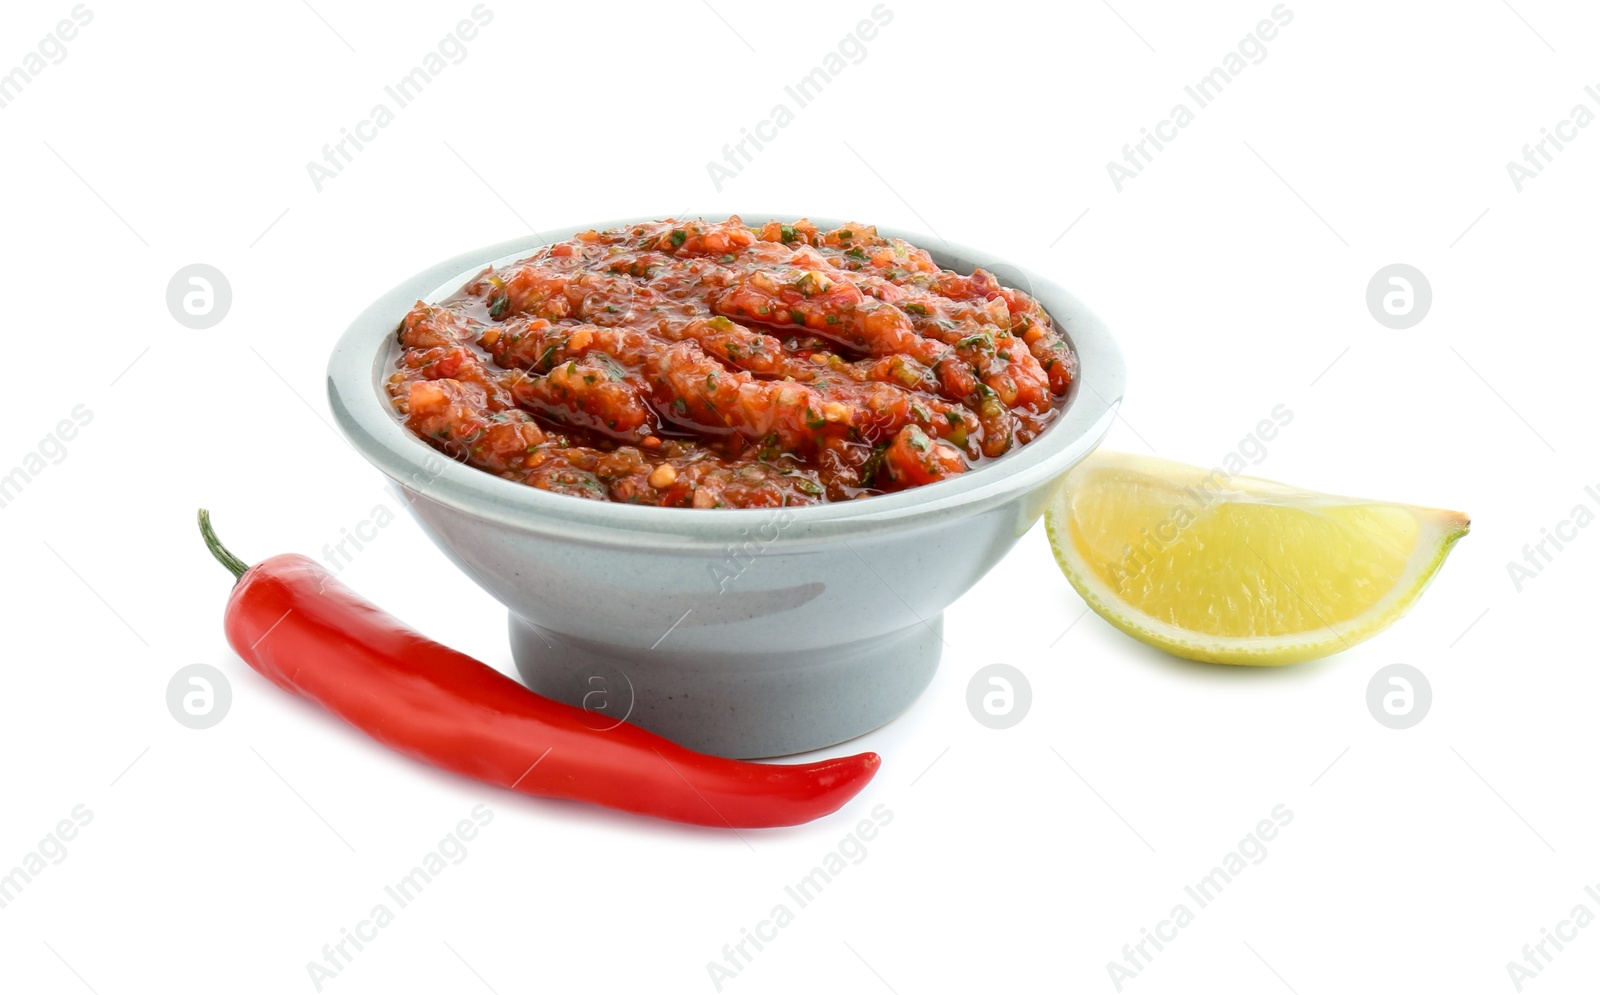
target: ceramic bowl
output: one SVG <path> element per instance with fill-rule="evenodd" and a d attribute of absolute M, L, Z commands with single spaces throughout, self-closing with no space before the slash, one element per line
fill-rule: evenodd
<path fill-rule="evenodd" d="M 831 746 L 875 729 L 904 712 L 930 682 L 941 656 L 943 610 L 989 571 L 1037 520 L 1062 476 L 1102 440 L 1123 397 L 1125 373 L 1119 350 L 1099 320 L 1056 283 L 999 259 L 917 233 L 878 229 L 927 249 L 941 266 L 967 273 L 979 265 L 1038 299 L 1076 350 L 1081 370 L 1060 417 L 1040 437 L 982 468 L 936 484 L 859 500 L 776 510 L 658 508 L 581 499 L 522 486 L 444 457 L 404 427 L 387 399 L 383 383 L 393 370 L 396 325 L 417 299 L 443 300 L 489 263 L 501 264 L 584 230 L 629 225 L 645 218 L 573 227 L 507 242 L 444 261 L 406 280 L 366 308 L 339 340 L 328 366 L 331 413 L 353 446 L 388 478 L 426 533 L 465 572 L 509 610 L 512 652 L 523 681 L 536 692 L 588 709 L 597 729 L 627 720 L 704 753 L 745 758 L 782 756 Z M 843 222 L 812 218 L 824 230 Z"/>

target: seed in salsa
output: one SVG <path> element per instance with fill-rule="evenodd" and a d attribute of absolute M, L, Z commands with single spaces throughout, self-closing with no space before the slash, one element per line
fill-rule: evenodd
<path fill-rule="evenodd" d="M 1058 415 L 1076 370 L 1075 355 L 1038 302 L 980 269 L 967 276 L 940 268 L 926 251 L 857 223 L 824 232 L 806 220 L 749 227 L 737 215 L 721 222 L 668 220 L 580 234 L 499 269 L 487 268 L 440 304 L 417 303 L 399 326 L 400 360 L 387 388 L 409 429 L 449 456 L 512 481 L 578 497 L 662 506 L 708 508 L 777 507 L 853 499 L 930 484 L 972 470 L 1037 437 Z"/>

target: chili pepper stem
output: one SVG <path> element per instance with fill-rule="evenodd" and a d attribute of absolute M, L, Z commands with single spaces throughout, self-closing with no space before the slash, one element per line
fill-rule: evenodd
<path fill-rule="evenodd" d="M 224 546 L 214 531 L 208 510 L 201 508 L 198 512 L 199 527 L 207 547 L 215 558 L 234 575 L 237 581 L 251 568 Z"/>

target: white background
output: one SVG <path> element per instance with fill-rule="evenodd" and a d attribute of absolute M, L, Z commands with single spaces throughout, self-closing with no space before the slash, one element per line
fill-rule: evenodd
<path fill-rule="evenodd" d="M 879 804 L 894 820 L 724 991 L 806 992 L 1116 991 L 1106 969 L 1278 804 L 1294 821 L 1123 990 L 1145 993 L 1514 992 L 1506 966 L 1600 884 L 1592 758 L 1597 690 L 1592 618 L 1600 528 L 1588 528 L 1519 592 L 1505 565 L 1594 496 L 1596 177 L 1600 127 L 1589 127 L 1518 193 L 1504 166 L 1600 85 L 1594 6 L 1543 0 L 1396 4 L 1290 1 L 1294 22 L 1120 194 L 1105 170 L 1271 11 L 1271 2 L 888 3 L 893 23 L 746 168 L 716 191 L 705 168 L 850 33 L 872 3 L 490 5 L 493 24 L 319 194 L 305 169 L 450 32 L 472 3 L 90 4 L 95 19 L 1 114 L 8 427 L 0 474 L 19 464 L 80 403 L 94 420 L 0 515 L 4 633 L 0 871 L 20 860 L 80 803 L 94 820 L 0 915 L 0 989 L 37 992 L 311 992 L 307 968 L 479 802 L 494 810 L 493 824 L 324 991 L 715 991 L 706 969 Z M 1040 528 L 947 615 L 949 649 L 936 682 L 906 716 L 855 744 L 886 757 L 880 777 L 840 815 L 800 829 L 733 834 L 682 828 L 494 791 L 405 761 L 260 679 L 228 651 L 220 627 L 229 582 L 197 540 L 192 513 L 203 502 L 243 557 L 320 549 L 395 500 L 323 420 L 322 367 L 332 341 L 370 299 L 429 263 L 536 228 L 690 209 L 816 212 L 938 234 L 1056 276 L 1107 319 L 1128 355 L 1132 389 L 1108 446 L 1214 465 L 1279 403 L 1296 414 L 1255 472 L 1309 487 L 1467 510 L 1475 523 L 1420 606 L 1389 633 L 1325 661 L 1260 672 L 1185 664 L 1129 641 L 1085 609 L 1055 568 Z M 502 612 L 403 518 L 383 530 L 342 579 L 432 636 L 510 670 Z M 193 662 L 218 665 L 233 681 L 233 711 L 206 732 L 180 727 L 163 701 L 173 672 Z M 1421 667 L 1434 687 L 1432 713 L 1406 732 L 1379 726 L 1363 702 L 1373 672 L 1396 661 Z M 1368 278 L 1394 261 L 1418 266 L 1432 282 L 1433 311 L 1409 331 L 1382 328 L 1363 303 Z M 233 285 L 232 311 L 209 331 L 180 327 L 163 301 L 168 278 L 194 261 L 219 267 Z M 996 733 L 967 714 L 966 682 L 993 661 L 1023 668 L 1035 699 L 1021 725 Z M 0 72 L 21 62 L 72 5 L 26 1 L 0 12 Z M 1587 927 L 1525 991 L 1580 992 L 1600 978 L 1600 928 Z"/>

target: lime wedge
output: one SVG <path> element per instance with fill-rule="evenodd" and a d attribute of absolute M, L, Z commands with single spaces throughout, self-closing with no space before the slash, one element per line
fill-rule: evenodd
<path fill-rule="evenodd" d="M 1072 470 L 1046 513 L 1046 528 L 1056 559 L 1069 581 L 1095 612 L 1134 638 L 1182 657 L 1216 663 L 1274 665 L 1315 659 L 1353 646 L 1390 626 L 1415 604 L 1453 546 L 1469 529 L 1468 517 L 1459 512 L 1328 495 L 1160 459 L 1100 451 Z"/>

